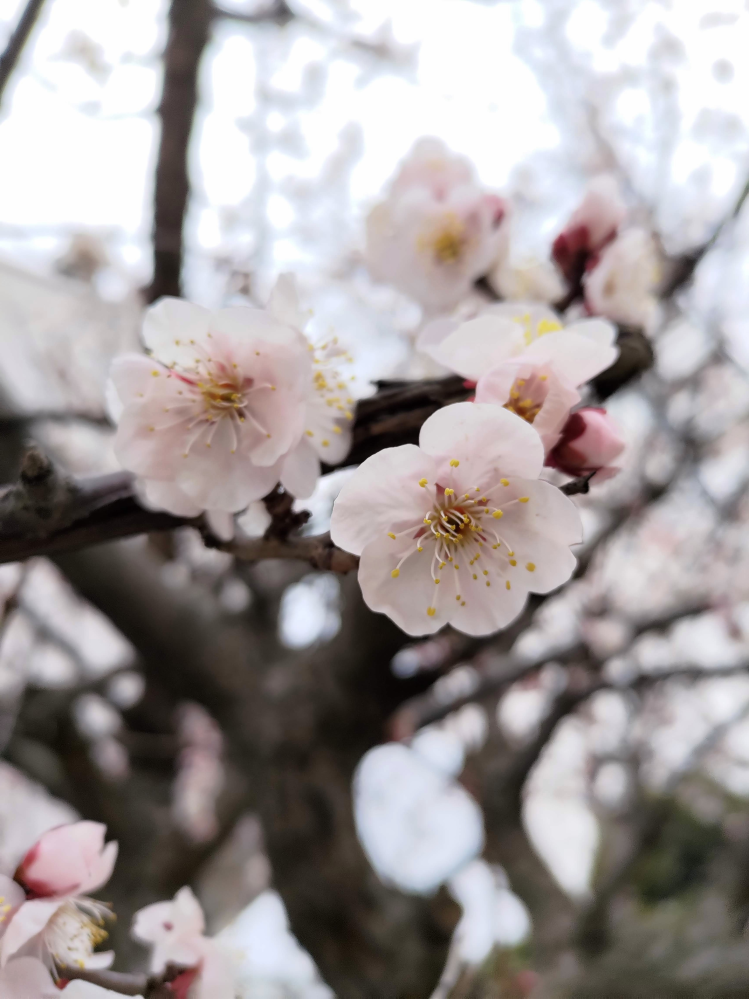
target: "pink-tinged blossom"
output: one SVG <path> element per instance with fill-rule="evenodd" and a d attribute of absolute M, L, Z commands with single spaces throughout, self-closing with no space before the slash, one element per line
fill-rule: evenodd
<path fill-rule="evenodd" d="M 153 973 L 162 973 L 169 963 L 197 970 L 197 975 L 185 977 L 186 995 L 191 999 L 235 999 L 234 975 L 230 958 L 217 943 L 204 935 L 205 921 L 201 906 L 189 886 L 179 890 L 172 901 L 156 903 L 148 906 L 136 913 L 133 921 L 132 934 L 135 939 L 152 947 L 150 967 Z"/>
<path fill-rule="evenodd" d="M 448 368 L 476 382 L 476 401 L 503 406 L 532 424 L 541 437 L 547 452 L 555 445 L 572 407 L 580 401 L 579 387 L 611 365 L 619 354 L 615 344 L 616 330 L 609 322 L 587 319 L 564 327 L 556 314 L 547 308 L 528 302 L 492 306 L 476 318 L 459 325 L 449 320 L 437 320 L 423 329 L 418 346 Z"/>
<path fill-rule="evenodd" d="M 342 462 L 351 448 L 354 399 L 350 394 L 350 385 L 342 369 L 342 364 L 351 362 L 351 358 L 339 344 L 336 336 L 322 343 L 309 345 L 312 361 L 312 372 L 304 419 L 304 432 L 299 442 L 285 459 L 281 475 L 281 484 L 295 497 L 305 499 L 312 495 L 321 473 L 321 461 L 334 465 Z"/>
<path fill-rule="evenodd" d="M 89 893 L 100 889 L 111 877 L 117 855 L 117 843 L 104 843 L 106 827 L 97 823 L 85 821 L 55 828 L 44 834 L 25 856 L 16 872 L 15 881 L 24 890 L 26 900 L 13 908 L 0 939 L 0 966 L 5 966 L 12 957 L 33 956 L 52 969 L 75 965 L 93 968 L 107 967 L 112 961 L 112 953 L 94 953 L 94 949 L 108 937 L 104 927 L 111 913 L 105 904 L 89 897 Z"/>
<path fill-rule="evenodd" d="M 25 957 L 12 961 L 0 970 L 0 996 L 4 999 L 61 999 L 61 993 L 55 985 L 48 971 L 42 963 L 30 957 Z"/>
<path fill-rule="evenodd" d="M 497 405 L 462 403 L 443 408 L 423 423 L 419 444 L 386 449 L 365 461 L 343 487 L 332 510 L 331 535 L 337 545 L 360 556 L 359 581 L 365 601 L 373 609 L 387 614 L 409 635 L 431 634 L 448 623 L 467 634 L 484 635 L 506 626 L 521 612 L 529 592 L 548 592 L 570 579 L 576 561 L 569 548 L 582 540 L 581 522 L 575 505 L 550 483 L 538 479 L 545 458 L 541 438 L 527 422 Z"/>
<path fill-rule="evenodd" d="M 652 324 L 657 308 L 657 300 L 654 293 L 660 278 L 660 270 L 657 252 L 651 235 L 644 230 L 637 228 L 632 228 L 623 232 L 603 250 L 594 265 L 587 272 L 584 279 L 584 294 L 586 306 L 592 314 L 603 316 L 617 323 L 648 329 Z"/>
<path fill-rule="evenodd" d="M 560 300 L 566 292 L 560 272 L 553 263 L 531 257 L 515 261 L 509 253 L 499 259 L 487 277 L 489 283 L 500 298 L 509 301 L 530 301 L 539 303 L 550 304 Z"/>
<path fill-rule="evenodd" d="M 309 392 L 311 360 L 292 279 L 283 276 L 276 286 L 267 310 L 240 307 L 211 311 L 178 299 L 164 298 L 146 312 L 142 336 L 151 356 L 128 355 L 115 359 L 110 377 L 120 412 L 114 449 L 122 466 L 138 475 L 140 492 L 147 504 L 187 517 L 202 511 L 215 511 L 218 534 L 225 534 L 230 528 L 229 516 L 268 493 L 279 480 L 285 457 L 297 445 L 304 429 L 305 406 Z"/>
<path fill-rule="evenodd" d="M 453 156 L 436 140 L 422 140 L 396 176 L 388 197 L 371 211 L 367 221 L 366 261 L 373 278 L 393 285 L 419 302 L 427 312 L 450 310 L 459 304 L 477 278 L 487 273 L 507 242 L 507 203 L 496 195 L 488 194 L 479 186 L 467 161 Z"/>
<path fill-rule="evenodd" d="M 614 464 L 625 448 L 625 444 L 615 423 L 604 409 L 595 407 L 584 407 L 571 414 L 564 427 L 558 442 L 547 458 L 547 464 L 571 476 L 579 476 L 595 472 L 596 482 L 611 478 L 620 471 L 620 467 Z"/>
<path fill-rule="evenodd" d="M 614 177 L 605 173 L 591 179 L 581 203 L 571 216 L 564 228 L 553 244 L 552 255 L 567 279 L 572 281 L 581 277 L 589 255 L 597 252 L 616 235 L 617 230 L 626 217 L 627 209 L 621 198 L 618 185 Z"/>

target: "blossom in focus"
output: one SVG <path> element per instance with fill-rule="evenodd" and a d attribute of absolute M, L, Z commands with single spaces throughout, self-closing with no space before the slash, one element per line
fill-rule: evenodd
<path fill-rule="evenodd" d="M 623 232 L 603 250 L 594 266 L 586 274 L 584 280 L 584 296 L 586 305 L 591 314 L 603 316 L 617 323 L 647 328 L 651 325 L 657 306 L 657 302 L 654 291 L 660 279 L 660 269 L 655 245 L 651 235 L 642 229 L 632 228 Z"/>
<path fill-rule="evenodd" d="M 427 312 L 450 310 L 469 292 L 474 281 L 488 272 L 507 240 L 507 226 L 503 224 L 508 210 L 503 199 L 485 192 L 477 183 L 466 160 L 453 156 L 435 139 L 425 146 L 418 144 L 411 156 L 402 166 L 385 201 L 374 207 L 367 220 L 366 261 L 373 278 L 393 285 L 419 302 Z"/>
<path fill-rule="evenodd" d="M 111 952 L 94 954 L 94 949 L 108 937 L 104 927 L 111 913 L 106 905 L 87 896 L 107 883 L 112 873 L 117 855 L 117 843 L 104 843 L 106 827 L 97 823 L 84 821 L 55 828 L 44 834 L 25 856 L 15 874 L 15 883 L 23 890 L 26 900 L 17 905 L 17 892 L 9 896 L 12 908 L 0 941 L 0 966 L 5 966 L 13 956 L 34 956 L 52 969 L 74 966 L 93 968 L 108 967 L 113 957 Z M 3 885 L 3 895 L 9 886 Z"/>
<path fill-rule="evenodd" d="M 503 406 L 532 424 L 541 437 L 547 452 L 555 445 L 572 407 L 581 400 L 577 388 L 613 364 L 619 353 L 615 344 L 616 330 L 609 322 L 587 319 L 564 327 L 555 312 L 536 304 L 520 302 L 492 306 L 476 318 L 459 325 L 448 320 L 438 320 L 426 326 L 418 342 L 419 346 L 442 364 L 466 378 L 477 381 L 476 401 Z"/>
<path fill-rule="evenodd" d="M 591 179 L 581 203 L 573 213 L 562 231 L 554 242 L 552 250 L 553 258 L 569 281 L 579 280 L 584 270 L 587 257 L 597 252 L 616 235 L 617 230 L 626 217 L 627 211 L 620 194 L 618 185 L 614 177 L 608 174 L 603 174 Z"/>
<path fill-rule="evenodd" d="M 201 906 L 189 887 L 184 887 L 178 891 L 173 900 L 149 905 L 137 912 L 133 919 L 132 934 L 135 939 L 152 947 L 150 967 L 153 973 L 162 973 L 170 963 L 192 969 L 194 973 L 187 972 L 184 979 L 190 986 L 189 993 L 190 999 L 234 999 L 235 993 L 233 972 L 230 959 L 218 944 L 204 935 L 205 921 Z"/>
<path fill-rule="evenodd" d="M 547 464 L 571 476 L 579 476 L 595 472 L 597 481 L 608 479 L 617 474 L 620 468 L 613 464 L 625 448 L 625 444 L 616 425 L 604 409 L 596 407 L 583 407 L 570 415 L 565 425 L 558 442 L 547 458 Z"/>
<path fill-rule="evenodd" d="M 581 522 L 575 505 L 552 484 L 538 479 L 544 460 L 544 446 L 534 428 L 514 414 L 495 405 L 461 403 L 440 409 L 422 425 L 419 444 L 386 449 L 366 460 L 344 485 L 333 507 L 330 534 L 337 545 L 360 556 L 359 583 L 368 607 L 387 614 L 409 635 L 431 634 L 448 623 L 468 634 L 487 634 L 509 624 L 523 609 L 528 592 L 548 592 L 570 579 L 576 561 L 569 548 L 582 540 Z"/>
<path fill-rule="evenodd" d="M 305 408 L 309 390 L 311 362 L 292 279 L 284 275 L 276 285 L 267 310 L 236 307 L 213 312 L 178 299 L 164 298 L 145 313 L 143 340 L 151 356 L 127 355 L 115 359 L 110 376 L 120 413 L 113 449 L 122 466 L 139 476 L 138 491 L 147 504 L 185 517 L 215 510 L 218 533 L 230 531 L 230 516 L 269 492 L 279 480 L 285 457 L 299 443 L 304 427 Z"/>
<path fill-rule="evenodd" d="M 312 361 L 312 371 L 304 418 L 304 432 L 299 442 L 285 458 L 281 475 L 281 484 L 296 498 L 307 499 L 314 490 L 321 472 L 321 461 L 335 466 L 345 458 L 351 447 L 354 398 L 350 395 L 350 388 L 340 364 L 350 362 L 351 358 L 339 344 L 336 336 L 322 343 L 309 345 Z"/>

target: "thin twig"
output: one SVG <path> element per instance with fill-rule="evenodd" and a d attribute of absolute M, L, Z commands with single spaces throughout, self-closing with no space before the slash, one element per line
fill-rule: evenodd
<path fill-rule="evenodd" d="M 8 83 L 32 32 L 46 0 L 29 0 L 20 18 L 16 28 L 12 34 L 4 51 L 0 57 L 0 102 Z"/>

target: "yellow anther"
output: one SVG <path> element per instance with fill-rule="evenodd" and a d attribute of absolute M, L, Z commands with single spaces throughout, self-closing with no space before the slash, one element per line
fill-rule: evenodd
<path fill-rule="evenodd" d="M 336 426 L 333 428 L 333 432 L 336 434 L 341 434 L 342 432 L 340 427 Z"/>
<path fill-rule="evenodd" d="M 394 540 L 396 539 L 396 534 L 391 532 L 388 532 L 388 537 L 389 537 Z"/>
<path fill-rule="evenodd" d="M 450 488 L 446 488 L 445 491 L 445 495 L 447 496 L 454 495 L 454 489 Z"/>
<path fill-rule="evenodd" d="M 400 569 L 396 568 L 392 570 L 391 575 L 392 578 L 397 578 L 400 574 Z"/>
<path fill-rule="evenodd" d="M 500 519 L 503 515 L 503 511 L 498 509 L 493 512 L 492 517 L 495 519 Z"/>
<path fill-rule="evenodd" d="M 530 502 L 529 501 L 530 497 L 526 497 L 519 497 L 519 502 L 524 503 Z"/>
<path fill-rule="evenodd" d="M 476 573 L 473 573 L 472 576 L 475 581 L 478 578 Z"/>
<path fill-rule="evenodd" d="M 453 467 L 458 467 L 460 463 L 458 459 L 451 459 L 450 462 L 450 466 Z"/>
<path fill-rule="evenodd" d="M 454 564 L 454 566 L 453 566 L 455 570 L 459 570 L 459 568 L 460 568 L 458 564 Z"/>
<path fill-rule="evenodd" d="M 483 570 L 483 575 L 488 575 L 488 570 Z"/>
<path fill-rule="evenodd" d="M 423 488 L 427 486 L 428 482 L 427 478 L 423 478 L 419 480 L 418 484 Z"/>
<path fill-rule="evenodd" d="M 326 439 L 321 442 L 321 443 L 323 447 L 328 447 L 330 442 Z"/>
<path fill-rule="evenodd" d="M 419 552 L 423 551 L 423 546 L 417 546 L 417 551 Z"/>
<path fill-rule="evenodd" d="M 503 477 L 500 481 L 502 486 L 506 486 L 505 487 L 509 485 L 509 480 Z"/>
<path fill-rule="evenodd" d="M 455 597 L 456 601 L 460 601 L 461 599 L 461 595 L 459 594 Z"/>
<path fill-rule="evenodd" d="M 508 556 L 513 557 L 515 553 L 513 552 L 515 551 L 508 550 Z"/>
<path fill-rule="evenodd" d="M 545 375 L 540 375 L 539 377 L 541 381 L 545 381 L 548 379 L 548 375 L 544 374 Z"/>
<path fill-rule="evenodd" d="M 510 559 L 510 565 L 515 566 L 517 565 L 517 560 L 513 558 L 514 559 Z"/>
<path fill-rule="evenodd" d="M 537 329 L 538 335 L 541 336 L 548 333 L 561 330 L 563 328 L 561 324 L 554 320 L 544 319 L 538 322 Z"/>
<path fill-rule="evenodd" d="M 158 370 L 153 370 L 152 372 L 152 376 L 154 377 L 158 377 L 160 373 Z"/>
<path fill-rule="evenodd" d="M 511 584 L 509 580 L 507 580 L 506 583 L 506 589 L 509 590 L 511 589 Z"/>
<path fill-rule="evenodd" d="M 485 587 L 490 587 L 491 585 L 490 581 L 487 580 L 485 585 L 487 586 Z"/>
<path fill-rule="evenodd" d="M 466 601 L 462 600 L 464 601 L 461 601 L 461 606 L 466 606 Z"/>
<path fill-rule="evenodd" d="M 428 616 L 433 617 L 436 613 L 436 608 L 432 607 L 427 607 L 427 612 Z"/>
<path fill-rule="evenodd" d="M 534 563 L 530 562 L 529 561 L 526 565 L 526 569 L 531 572 L 535 571 L 536 567 Z"/>
<path fill-rule="evenodd" d="M 435 584 L 440 584 L 441 580 L 439 578 L 435 578 L 434 580 Z"/>
<path fill-rule="evenodd" d="M 493 545 L 492 544 L 492 548 L 496 550 L 498 548 L 501 546 L 501 543 L 497 543 Z"/>

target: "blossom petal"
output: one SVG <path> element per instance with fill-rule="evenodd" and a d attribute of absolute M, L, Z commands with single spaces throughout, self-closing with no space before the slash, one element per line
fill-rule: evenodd
<path fill-rule="evenodd" d="M 478 403 L 456 403 L 437 411 L 423 424 L 420 434 L 420 447 L 426 453 L 440 459 L 460 461 L 456 473 L 459 484 L 468 489 L 472 485 L 486 485 L 500 473 L 505 476 L 537 477 L 543 464 L 544 456 L 543 444 L 532 426 L 517 416 L 498 406 Z"/>
<path fill-rule="evenodd" d="M 188 517 L 196 517 L 201 513 L 203 508 L 196 503 L 173 482 L 137 477 L 134 483 L 135 492 L 141 504 L 150 509 L 164 510 L 177 516 Z"/>
<path fill-rule="evenodd" d="M 437 344 L 426 351 L 437 361 L 466 378 L 477 380 L 486 371 L 522 351 L 524 344 L 523 330 L 516 322 L 487 312 L 461 325 Z"/>
<path fill-rule="evenodd" d="M 525 356 L 534 361 L 552 363 L 558 375 L 576 386 L 581 385 L 612 365 L 618 356 L 618 347 L 604 343 L 599 339 L 582 335 L 568 328 L 557 332 L 549 333 L 533 341 L 524 352 Z"/>
<path fill-rule="evenodd" d="M 281 485 L 296 498 L 305 499 L 312 495 L 320 475 L 320 462 L 314 449 L 307 439 L 303 438 L 285 457 L 281 474 Z"/>
<path fill-rule="evenodd" d="M 485 635 L 505 627 L 519 615 L 525 604 L 528 592 L 527 587 L 517 586 L 506 587 L 506 576 L 499 571 L 489 552 L 485 550 L 481 568 L 479 562 L 471 566 L 467 555 L 461 558 L 459 570 L 455 572 L 455 584 L 461 597 L 460 602 L 456 599 L 450 622 L 456 629 L 471 635 Z"/>
<path fill-rule="evenodd" d="M 290 273 L 282 273 L 278 278 L 271 292 L 266 310 L 280 323 L 302 330 L 309 316 L 300 309 L 297 284 L 294 275 Z"/>
<path fill-rule="evenodd" d="M 0 995 L 5 999 L 59 999 L 60 995 L 48 971 L 41 962 L 34 958 L 28 957 L 20 957 L 13 961 L 0 971 Z"/>
<path fill-rule="evenodd" d="M 88 894 L 96 891 L 107 883 L 111 877 L 115 866 L 118 854 L 118 843 L 114 841 L 109 841 L 99 855 L 93 858 L 86 876 L 81 883 L 78 894 Z"/>
<path fill-rule="evenodd" d="M 248 341 L 260 340 L 270 343 L 292 347 L 299 346 L 305 339 L 298 330 L 274 317 L 264 310 L 242 306 L 236 306 L 219 310 L 211 315 L 211 330 L 227 335 L 232 338 L 243 338 Z"/>
<path fill-rule="evenodd" d="M 108 878 L 112 871 L 107 860 L 103 862 L 106 825 L 89 821 L 81 821 L 56 827 L 43 834 L 22 860 L 16 879 L 37 896 L 58 896 L 82 893 L 91 887 L 91 883 L 101 869 L 109 866 Z M 111 849 L 106 857 L 111 857 Z"/>
<path fill-rule="evenodd" d="M 48 899 L 33 899 L 22 904 L 13 917 L 4 935 L 0 940 L 0 966 L 4 966 L 22 947 L 43 931 L 45 927 L 58 910 L 67 901 L 64 897 Z"/>
<path fill-rule="evenodd" d="M 387 614 L 405 633 L 415 636 L 434 633 L 447 623 L 453 610 L 454 590 L 449 593 L 450 575 L 445 572 L 446 584 L 436 585 L 431 574 L 432 545 L 425 546 L 422 552 L 416 551 L 416 544 L 410 537 L 388 545 L 388 537 L 375 539 L 362 550 L 358 576 L 363 598 L 370 609 Z M 398 569 L 398 576 L 393 577 L 397 564 L 409 548 L 413 550 Z"/>
<path fill-rule="evenodd" d="M 237 518 L 237 523 L 244 534 L 251 538 L 262 537 L 270 525 L 272 518 L 264 503 L 260 501 L 255 501 L 248 506 L 247 510 Z"/>
<path fill-rule="evenodd" d="M 232 514 L 225 511 L 217 510 L 207 510 L 205 514 L 206 521 L 213 535 L 221 541 L 226 542 L 230 541 L 234 536 L 234 518 Z"/>
<path fill-rule="evenodd" d="M 376 540 L 387 540 L 387 532 L 395 532 L 410 523 L 419 524 L 432 503 L 419 483 L 422 478 L 433 485 L 435 481 L 436 467 L 434 460 L 415 445 L 403 445 L 399 447 L 384 449 L 366 460 L 343 486 L 334 504 L 331 519 L 331 537 L 336 545 L 355 554 L 360 554 L 366 545 Z"/>
<path fill-rule="evenodd" d="M 579 544 L 583 539 L 582 524 L 579 512 L 573 501 L 550 483 L 543 480 L 530 481 L 521 479 L 509 479 L 508 487 L 495 489 L 490 495 L 493 501 L 502 509 L 504 514 L 500 525 L 502 534 L 511 532 L 514 539 L 522 533 L 539 534 L 558 544 L 567 546 Z M 528 499 L 524 502 L 510 502 L 519 497 Z"/>
<path fill-rule="evenodd" d="M 188 366 L 194 361 L 194 350 L 190 341 L 204 342 L 210 328 L 211 316 L 210 310 L 174 297 L 164 297 L 145 311 L 142 334 L 145 346 L 164 364 L 176 363 Z"/>
<path fill-rule="evenodd" d="M 14 880 L 4 875 L 0 875 L 0 937 L 4 933 L 17 910 L 26 901 L 26 894 L 22 887 Z"/>

